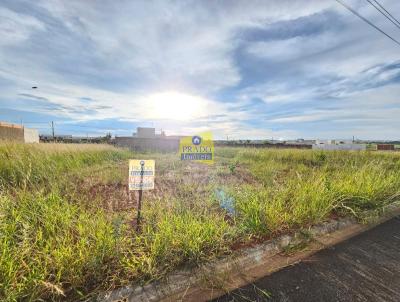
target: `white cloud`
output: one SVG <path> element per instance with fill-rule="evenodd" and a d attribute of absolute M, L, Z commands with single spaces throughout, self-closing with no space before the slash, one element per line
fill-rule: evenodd
<path fill-rule="evenodd" d="M 32 33 L 38 30 L 44 30 L 45 26 L 42 22 L 35 18 L 31 16 L 24 14 L 17 13 L 9 9 L 0 6 L 0 47 L 3 47 L 7 45 L 11 45 L 20 43 L 24 41 L 30 37 Z"/>
<path fill-rule="evenodd" d="M 290 19 L 308 15 L 330 6 L 320 1 L 310 1 L 306 7 L 301 1 L 282 1 L 278 4 L 274 1 L 255 1 L 245 4 L 241 1 L 213 2 L 182 1 L 170 2 L 138 1 L 126 2 L 121 6 L 109 3 L 98 3 L 79 1 L 69 1 L 67 5 L 62 1 L 50 2 L 42 0 L 41 5 L 73 31 L 84 36 L 95 44 L 98 54 L 121 65 L 122 69 L 142 74 L 146 78 L 162 89 L 187 89 L 189 84 L 192 90 L 211 92 L 236 85 L 241 79 L 239 72 L 232 58 L 232 52 L 236 46 L 232 36 L 238 28 L 251 25 L 259 25 L 284 19 Z"/>
<path fill-rule="evenodd" d="M 396 137 L 396 132 L 399 126 L 400 106 L 400 89 L 399 85 L 388 85 L 377 88 L 354 93 L 351 97 L 347 97 L 341 100 L 341 106 L 334 108 L 329 107 L 318 109 L 305 109 L 304 112 L 280 116 L 270 120 L 271 123 L 290 124 L 295 125 L 299 123 L 315 122 L 324 123 L 328 122 L 331 127 L 337 126 L 336 133 L 333 137 L 344 137 L 343 134 L 348 133 L 355 133 L 365 138 Z M 327 129 L 320 129 L 317 127 L 312 131 L 326 138 L 330 136 L 322 134 Z M 329 133 L 334 133 L 334 130 Z"/>
<path fill-rule="evenodd" d="M 309 57 L 336 46 L 339 42 L 336 33 L 328 32 L 320 35 L 304 36 L 299 36 L 282 40 L 274 40 L 266 42 L 263 41 L 250 44 L 248 48 L 249 53 L 263 59 L 272 60 L 276 62 L 289 61 L 300 59 L 303 57 Z"/>
<path fill-rule="evenodd" d="M 142 122 L 150 121 L 173 132 L 203 129 L 212 126 L 220 136 L 233 135 L 239 137 L 280 137 L 303 136 L 293 124 L 324 121 L 328 124 L 353 119 L 358 114 L 367 124 L 384 125 L 384 115 L 393 116 L 384 108 L 374 106 L 374 102 L 385 104 L 395 104 L 399 95 L 397 85 L 380 90 L 370 88 L 382 82 L 392 80 L 400 73 L 395 69 L 385 71 L 375 65 L 389 64 L 398 59 L 398 47 L 389 40 L 332 1 L 185 1 L 130 1 L 122 2 L 52 1 L 42 0 L 38 2 L 40 15 L 17 12 L 0 7 L 0 86 L 3 78 L 8 84 L 2 91 L 0 101 L 16 99 L 16 95 L 33 93 L 29 87 L 38 84 L 39 89 L 34 91 L 37 96 L 47 98 L 51 106 L 33 106 L 29 110 L 45 113 L 54 113 L 79 121 L 114 119 Z M 251 42 L 240 38 L 241 29 L 266 29 L 277 21 L 291 21 L 301 17 L 312 18 L 313 14 L 328 11 L 336 11 L 339 17 L 329 30 L 322 30 L 314 34 L 271 40 Z M 246 57 L 236 57 L 236 50 L 245 44 L 246 54 L 261 63 L 259 68 L 267 62 L 280 68 L 255 75 L 242 71 L 242 66 L 248 67 Z M 275 108 L 293 103 L 293 112 L 281 114 L 272 112 L 242 109 L 242 105 L 254 98 L 258 98 Z M 352 5 L 388 31 L 381 17 L 365 4 L 353 0 Z M 320 108 L 326 97 L 336 104 L 337 110 Z M 161 110 L 153 109 L 163 98 L 170 99 L 169 104 Z M 178 120 L 173 123 L 169 117 L 175 112 L 172 107 L 184 108 L 174 117 Z M 272 122 L 287 128 L 278 131 L 269 129 Z M 373 110 L 378 110 L 379 123 L 371 121 Z M 388 5 L 393 12 L 400 6 L 397 2 L 391 1 Z M 296 103 L 308 102 L 309 108 L 296 108 Z M 82 102 L 81 97 L 92 98 L 91 102 Z M 48 50 L 44 47 L 38 48 L 44 41 L 48 43 Z M 263 123 L 267 114 L 275 117 Z M 390 118 L 390 125 L 400 125 Z M 366 109 L 357 112 L 357 105 Z M 227 91 L 231 93 L 229 98 L 223 95 Z M 35 34 L 35 41 L 28 40 Z M 185 99 L 189 106 L 184 107 Z"/>

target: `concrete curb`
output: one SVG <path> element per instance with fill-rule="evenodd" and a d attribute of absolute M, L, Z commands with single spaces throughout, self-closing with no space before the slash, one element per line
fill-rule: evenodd
<path fill-rule="evenodd" d="M 343 230 L 348 229 L 349 237 L 353 236 L 393 217 L 400 213 L 400 202 L 395 202 L 383 208 L 383 210 L 379 218 L 368 220 L 366 225 L 361 225 L 353 218 L 341 218 L 337 220 L 331 220 L 311 227 L 307 230 L 294 233 L 293 235 L 284 235 L 253 247 L 246 248 L 224 258 L 205 264 L 198 268 L 182 270 L 169 274 L 166 278 L 160 281 L 156 281 L 144 286 L 130 285 L 108 292 L 98 296 L 97 301 L 102 302 L 150 302 L 164 300 L 169 300 L 174 301 L 179 299 L 170 299 L 167 297 L 176 296 L 181 292 L 183 297 L 189 289 L 195 287 L 202 288 L 207 279 L 225 275 L 228 276 L 237 275 L 241 272 L 248 271 L 259 266 L 264 264 L 275 255 L 283 252 L 286 248 L 304 243 L 310 242 L 310 237 L 304 235 L 305 232 L 310 235 L 312 239 L 317 241 L 322 242 L 333 233 Z M 291 261 L 289 259 L 285 265 L 289 265 Z M 323 244 L 322 248 L 328 246 L 328 244 Z M 372 214 L 372 212 L 366 212 L 365 214 Z M 217 279 L 223 279 L 223 277 L 217 277 Z M 339 241 L 346 239 L 342 237 Z M 307 257 L 310 253 L 303 255 Z"/>

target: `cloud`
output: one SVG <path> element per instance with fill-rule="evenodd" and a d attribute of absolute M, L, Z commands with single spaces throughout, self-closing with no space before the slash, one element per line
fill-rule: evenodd
<path fill-rule="evenodd" d="M 91 3 L 89 9 L 87 2 L 71 1 L 66 5 L 60 1 L 52 2 L 42 1 L 41 5 L 48 10 L 49 14 L 73 33 L 90 42 L 100 60 L 113 60 L 113 65 L 128 76 L 139 72 L 144 80 L 158 87 L 159 90 L 188 88 L 192 90 L 210 92 L 236 85 L 241 79 L 231 54 L 236 46 L 232 38 L 242 26 L 259 25 L 267 22 L 307 15 L 327 6 L 319 1 L 311 1 L 309 6 L 304 6 L 301 2 L 283 1 L 278 5 L 273 1 L 256 1 L 245 5 L 240 1 L 226 1 L 207 3 L 200 3 L 196 1 L 179 1 L 164 3 L 149 1 L 124 2 L 124 10 L 110 3 Z"/>
<path fill-rule="evenodd" d="M 0 7 L 0 46 L 3 47 L 10 45 L 14 45 L 23 42 L 29 38 L 35 31 L 41 31 L 45 30 L 45 26 L 43 22 L 39 21 L 37 18 L 24 14 L 18 13 L 4 7 Z"/>
<path fill-rule="evenodd" d="M 51 115 L 73 124 L 92 125 L 96 121 L 96 129 L 100 131 L 102 120 L 105 128 L 110 129 L 110 122 L 116 123 L 116 134 L 124 126 L 150 125 L 167 130 L 171 133 L 194 132 L 198 129 L 212 129 L 221 137 L 291 137 L 329 134 L 334 136 L 363 127 L 375 135 L 386 125 L 391 128 L 400 127 L 391 111 L 397 113 L 400 72 L 397 45 L 368 26 L 333 1 L 198 1 L 123 1 L 118 4 L 104 1 L 41 1 L 24 3 L 5 1 L 0 7 L 0 89 L 0 109 L 15 110 L 27 109 L 33 113 Z M 352 6 L 391 34 L 397 35 L 383 17 L 366 3 L 351 1 Z M 392 11 L 400 10 L 400 4 L 393 0 L 385 2 L 385 6 Z M 38 90 L 32 91 L 30 86 L 38 86 Z"/>

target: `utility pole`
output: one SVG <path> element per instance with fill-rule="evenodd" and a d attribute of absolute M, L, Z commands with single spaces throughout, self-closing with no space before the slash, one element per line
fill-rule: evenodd
<path fill-rule="evenodd" d="M 55 141 L 55 136 L 54 125 L 54 121 L 52 121 L 51 124 L 52 129 L 52 133 L 53 141 Z"/>

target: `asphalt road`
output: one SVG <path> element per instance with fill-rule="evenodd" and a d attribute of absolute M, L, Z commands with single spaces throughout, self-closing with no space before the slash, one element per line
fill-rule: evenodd
<path fill-rule="evenodd" d="M 372 229 L 332 247 L 319 252 L 297 264 L 285 268 L 269 276 L 264 277 L 251 284 L 235 290 L 224 296 L 214 300 L 214 302 L 243 301 L 279 301 L 283 302 L 302 301 L 310 302 L 315 301 L 321 302 L 336 301 L 371 301 L 375 302 L 384 301 L 400 301 L 400 215 Z"/>

